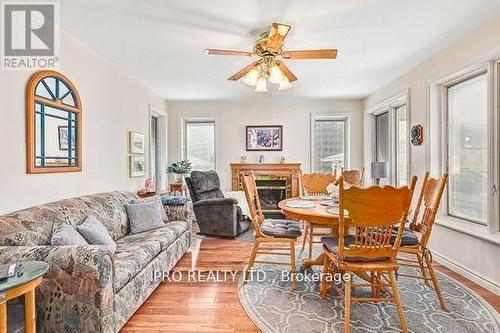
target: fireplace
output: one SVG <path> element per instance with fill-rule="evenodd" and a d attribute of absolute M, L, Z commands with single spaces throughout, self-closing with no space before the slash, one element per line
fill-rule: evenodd
<path fill-rule="evenodd" d="M 256 179 L 257 190 L 260 198 L 261 207 L 266 217 L 282 218 L 281 212 L 278 207 L 278 203 L 286 198 L 287 184 L 286 179 Z"/>

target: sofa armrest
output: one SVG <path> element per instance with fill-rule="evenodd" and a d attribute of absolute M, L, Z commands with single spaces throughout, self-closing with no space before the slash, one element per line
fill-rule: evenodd
<path fill-rule="evenodd" d="M 34 260 L 43 261 L 49 264 L 49 271 L 44 275 L 42 284 L 37 288 L 37 297 L 36 301 L 39 320 L 39 325 L 43 331 L 65 331 L 70 328 L 77 330 L 83 328 L 87 331 L 102 332 L 101 323 L 109 323 L 114 311 L 113 274 L 113 261 L 112 254 L 98 246 L 63 246 L 59 247 L 47 246 L 0 246 L 0 263 L 4 264 L 13 262 Z"/>
<path fill-rule="evenodd" d="M 208 199 L 200 200 L 194 203 L 194 207 L 204 206 L 221 205 L 237 205 L 238 203 L 239 202 L 235 199 L 231 198 L 216 198 L 212 199 Z"/>

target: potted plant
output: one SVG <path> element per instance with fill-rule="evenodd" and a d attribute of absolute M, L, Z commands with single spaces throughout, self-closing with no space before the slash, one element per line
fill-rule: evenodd
<path fill-rule="evenodd" d="M 192 169 L 191 161 L 187 160 L 182 160 L 180 161 L 174 162 L 168 167 L 167 172 L 171 174 L 174 174 L 176 183 L 182 183 L 183 177 L 186 174 L 190 173 Z"/>

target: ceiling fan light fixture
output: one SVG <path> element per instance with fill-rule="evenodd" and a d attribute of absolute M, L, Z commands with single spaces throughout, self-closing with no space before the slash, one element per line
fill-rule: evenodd
<path fill-rule="evenodd" d="M 284 36 L 286 36 L 291 27 L 287 25 L 278 25 L 277 31 L 279 35 Z"/>
<path fill-rule="evenodd" d="M 257 92 L 266 92 L 268 91 L 267 86 L 267 80 L 265 77 L 261 77 L 257 80 L 257 84 L 256 87 L 254 91 Z"/>
<path fill-rule="evenodd" d="M 282 72 L 277 65 L 275 65 L 271 67 L 270 72 L 269 81 L 274 84 L 281 84 L 279 83 L 283 80 L 284 76 Z"/>
<path fill-rule="evenodd" d="M 248 74 L 247 73 L 243 79 L 243 82 L 250 86 L 256 86 L 259 78 L 260 74 L 258 70 L 254 68 Z"/>
<path fill-rule="evenodd" d="M 293 84 L 284 76 L 282 80 L 279 84 L 279 86 L 278 90 L 285 90 L 290 88 L 293 87 Z"/>

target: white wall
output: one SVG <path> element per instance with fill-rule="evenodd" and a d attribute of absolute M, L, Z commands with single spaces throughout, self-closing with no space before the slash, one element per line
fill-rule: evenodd
<path fill-rule="evenodd" d="M 484 61 L 500 57 L 500 16 L 474 31 L 467 36 L 411 70 L 397 79 L 367 97 L 363 101 L 365 110 L 373 107 L 385 100 L 407 89 L 410 91 L 410 125 L 422 124 L 424 128 L 424 136 L 425 144 L 418 147 L 411 146 L 411 172 L 421 177 L 430 164 L 429 155 L 429 141 L 426 136 L 429 132 L 429 102 L 430 84 L 440 79 L 471 65 Z M 497 243 L 493 240 L 489 241 L 447 228 L 438 224 L 433 231 L 430 247 L 442 258 L 436 257 L 436 259 L 449 266 L 472 278 L 493 290 L 500 291 L 500 267 L 498 263 L 500 252 L 500 238 Z M 365 142 L 370 136 L 370 131 L 366 128 L 365 135 Z M 365 160 L 370 158 L 369 153 L 365 152 Z"/>
<path fill-rule="evenodd" d="M 83 108 L 83 171 L 76 173 L 46 174 L 32 175 L 26 174 L 25 121 L 25 90 L 29 78 L 33 72 L 27 71 L 0 71 L 0 98 L 2 102 L 0 110 L 0 214 L 59 199 L 111 190 L 128 190 L 135 191 L 143 187 L 145 178 L 130 179 L 128 175 L 127 132 L 131 130 L 147 133 L 148 125 L 149 103 L 165 108 L 165 102 L 136 81 L 126 76 L 97 53 L 61 30 L 61 54 L 59 71 L 67 76 L 75 85 L 81 97 Z"/>
<path fill-rule="evenodd" d="M 260 154 L 265 155 L 265 162 L 279 162 L 280 156 L 285 156 L 287 162 L 301 162 L 304 172 L 310 172 L 310 121 L 311 113 L 325 115 L 346 115 L 350 117 L 351 131 L 350 167 L 357 168 L 362 166 L 362 109 L 360 100 L 319 100 L 297 99 L 282 99 L 256 93 L 252 100 L 233 100 L 182 102 L 169 102 L 168 106 L 169 114 L 169 158 L 171 162 L 180 159 L 182 155 L 181 147 L 182 139 L 181 127 L 183 118 L 198 118 L 202 117 L 215 118 L 216 122 L 216 169 L 220 176 L 223 189 L 230 189 L 231 181 L 230 162 L 239 162 L 242 155 L 248 155 L 248 163 L 257 162 Z M 245 129 L 246 125 L 283 125 L 283 151 L 277 152 L 246 152 L 245 147 Z"/>

